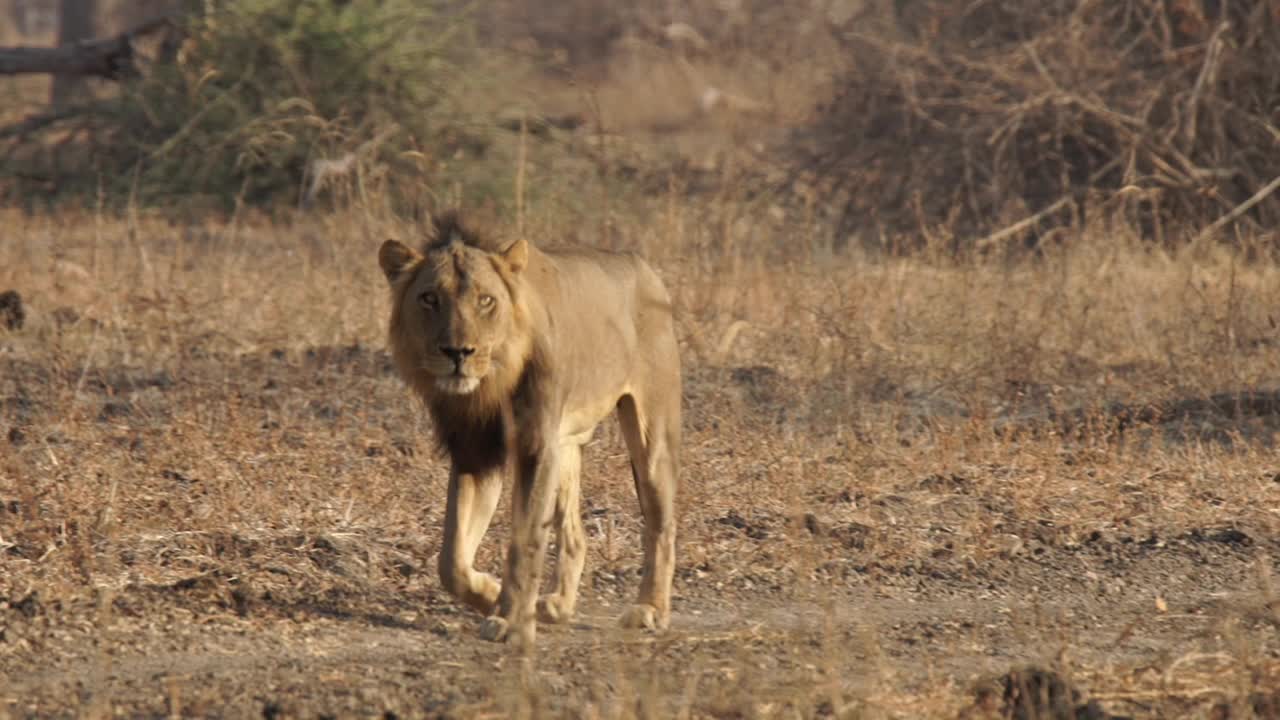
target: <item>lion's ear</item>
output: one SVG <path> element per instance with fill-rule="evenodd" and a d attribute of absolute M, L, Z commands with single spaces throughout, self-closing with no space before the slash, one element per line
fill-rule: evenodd
<path fill-rule="evenodd" d="M 379 263 L 389 283 L 395 283 L 400 276 L 414 263 L 421 257 L 417 252 L 397 240 L 389 239 L 381 245 L 378 256 Z"/>
<path fill-rule="evenodd" d="M 502 254 L 504 260 L 513 272 L 519 272 L 524 269 L 528 261 L 529 247 L 528 241 L 523 237 L 518 239 L 507 248 Z"/>

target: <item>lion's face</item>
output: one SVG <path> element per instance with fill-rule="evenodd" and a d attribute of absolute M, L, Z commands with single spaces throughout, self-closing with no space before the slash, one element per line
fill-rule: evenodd
<path fill-rule="evenodd" d="M 419 254 L 395 241 L 387 241 L 380 252 L 380 263 L 397 293 L 393 329 L 402 370 L 428 375 L 436 392 L 451 395 L 469 395 L 490 378 L 504 379 L 518 369 L 510 366 L 523 361 L 522 353 L 511 351 L 509 340 L 515 331 L 515 305 L 510 282 L 520 268 L 510 259 L 511 251 L 500 255 L 456 242 Z"/>

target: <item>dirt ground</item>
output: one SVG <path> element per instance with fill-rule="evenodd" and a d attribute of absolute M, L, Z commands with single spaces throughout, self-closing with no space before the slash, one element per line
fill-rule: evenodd
<path fill-rule="evenodd" d="M 1266 313 L 1277 288 L 1270 266 L 1240 271 L 1227 291 L 1221 265 L 1120 258 L 1115 280 L 1102 283 L 1089 256 L 1013 274 L 1004 266 L 952 268 L 851 259 L 813 268 L 736 269 L 731 283 L 677 260 L 697 253 L 674 245 L 653 253 L 677 296 L 685 361 L 685 445 L 678 564 L 672 629 L 658 636 L 617 629 L 614 619 L 636 591 L 639 569 L 638 514 L 617 429 L 603 425 L 584 460 L 584 518 L 590 545 L 580 616 L 572 625 L 542 628 L 535 669 L 477 635 L 480 619 L 444 595 L 435 576 L 446 472 L 421 413 L 394 375 L 381 344 L 386 300 L 372 257 L 378 234 L 318 251 L 312 230 L 267 227 L 192 243 L 172 229 L 14 220 L 18 232 L 0 246 L 0 282 L 21 292 L 24 321 L 0 337 L 0 711 L 12 717 L 960 717 L 1076 717 L 1017 710 L 997 688 L 1004 673 L 1031 665 L 1058 673 L 1109 713 L 1135 717 L 1273 717 L 1280 678 L 1280 600 L 1273 583 L 1280 551 L 1280 461 L 1273 450 L 1278 417 L 1260 390 L 1276 370 Z M 1076 297 L 1075 276 L 1093 288 L 1089 305 L 1041 312 L 1047 298 Z M 1232 350 L 1198 325 L 1231 306 Z M 481 550 L 481 566 L 495 570 L 507 528 L 500 519 Z M 1235 388 L 1261 393 L 1234 406 L 1185 400 Z M 1129 307 L 1143 314 L 1149 345 L 1126 340 Z"/>
<path fill-rule="evenodd" d="M 543 632 L 535 678 L 522 686 L 518 659 L 476 637 L 478 622 L 430 587 L 402 595 L 387 591 L 293 603 L 252 600 L 239 610 L 219 592 L 220 578 L 209 576 L 182 587 L 134 588 L 112 598 L 108 619 L 100 606 L 46 608 L 35 599 L 6 632 L 25 649 L 6 658 L 8 711 L 15 716 L 77 716 L 96 713 L 119 716 L 324 717 L 506 717 L 522 710 L 557 716 L 680 715 L 703 717 L 868 715 L 932 716 L 923 700 L 984 673 L 994 676 L 1019 663 L 1045 663 L 1057 657 L 1100 669 L 1092 684 L 1105 699 L 1108 687 L 1123 681 L 1104 672 L 1161 675 L 1169 661 L 1189 657 L 1191 666 L 1231 662 L 1219 653 L 1190 656 L 1191 649 L 1235 640 L 1222 620 L 1248 610 L 1257 570 L 1246 541 L 1204 536 L 1171 539 L 1164 547 L 1134 543 L 1055 552 L 1024 560 L 995 562 L 981 573 L 1005 579 L 999 585 L 973 577 L 948 578 L 940 571 L 896 572 L 829 583 L 825 600 L 793 599 L 785 588 L 707 574 L 695 583 L 685 571 L 672 631 L 658 638 L 616 630 L 614 615 L 629 587 L 598 571 L 578 622 Z M 1186 716 L 1187 703 L 1119 691 L 1128 711 L 1151 717 Z M 1166 594 L 1175 598 L 1162 613 L 1155 605 Z M 1228 694 L 1229 685 L 1196 689 Z"/>

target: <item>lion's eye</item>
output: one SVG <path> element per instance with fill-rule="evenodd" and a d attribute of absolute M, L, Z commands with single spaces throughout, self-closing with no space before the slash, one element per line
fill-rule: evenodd
<path fill-rule="evenodd" d="M 429 309 L 434 309 L 438 307 L 439 303 L 439 297 L 434 291 L 427 291 L 418 296 L 419 301 L 422 306 Z"/>
<path fill-rule="evenodd" d="M 494 306 L 495 302 L 495 298 L 491 295 L 485 294 L 479 295 L 478 302 L 479 306 L 484 309 L 488 309 Z"/>

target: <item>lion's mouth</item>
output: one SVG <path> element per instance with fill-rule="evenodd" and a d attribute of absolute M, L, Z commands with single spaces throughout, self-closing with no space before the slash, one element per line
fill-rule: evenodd
<path fill-rule="evenodd" d="M 474 392 L 481 384 L 483 379 L 489 372 L 488 355 L 479 357 L 468 357 L 464 356 L 455 358 L 432 357 L 428 356 L 422 364 L 422 368 L 433 377 L 435 387 L 441 393 L 455 395 L 464 395 Z"/>
<path fill-rule="evenodd" d="M 471 393 L 479 386 L 480 382 L 479 378 L 465 376 L 458 374 L 443 376 L 437 377 L 435 381 L 438 389 L 443 392 L 450 394 L 463 395 Z"/>

